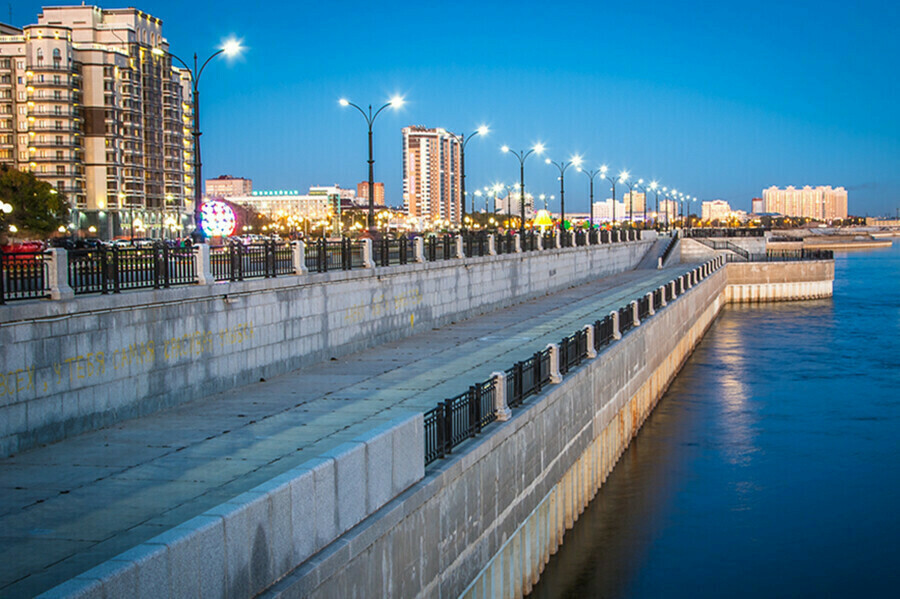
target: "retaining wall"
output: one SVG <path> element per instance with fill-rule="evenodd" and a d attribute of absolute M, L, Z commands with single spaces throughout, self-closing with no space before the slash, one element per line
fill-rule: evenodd
<path fill-rule="evenodd" d="M 0 306 L 0 453 L 6 455 L 242 385 L 311 364 L 401 338 L 419 330 L 442 325 L 633 268 L 656 238 L 647 234 L 647 240 L 397 266 L 391 268 L 344 271 L 99 296 L 80 296 L 70 300 L 25 302 Z"/>
<path fill-rule="evenodd" d="M 814 261 L 738 263 L 727 263 L 728 284 L 725 290 L 725 301 L 737 303 L 802 300 L 831 297 L 833 293 L 834 264 L 832 260 Z"/>
<path fill-rule="evenodd" d="M 454 597 L 464 594 L 471 597 L 519 597 L 528 590 L 581 511 L 585 507 L 722 306 L 727 274 L 722 267 L 602 352 L 565 376 L 561 384 L 549 386 L 544 394 L 515 410 L 513 419 L 493 426 L 484 436 L 455 450 L 456 458 L 441 462 L 421 481 L 268 590 L 265 597 Z"/>

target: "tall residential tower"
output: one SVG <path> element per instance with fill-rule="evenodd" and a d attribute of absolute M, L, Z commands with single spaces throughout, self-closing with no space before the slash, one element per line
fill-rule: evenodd
<path fill-rule="evenodd" d="M 409 216 L 433 220 L 440 219 L 459 224 L 461 210 L 460 195 L 461 168 L 460 161 L 460 144 L 457 138 L 442 128 L 428 128 L 417 126 L 403 128 L 403 194 L 404 206 Z"/>
<path fill-rule="evenodd" d="M 67 195 L 78 226 L 95 225 L 101 234 L 114 235 L 138 223 L 150 233 L 159 235 L 167 221 L 171 229 L 187 223 L 193 210 L 187 203 L 193 196 L 193 143 L 190 132 L 192 114 L 190 72 L 173 67 L 160 20 L 135 8 L 103 9 L 93 6 L 44 7 L 37 24 L 6 32 L 0 39 L 0 163 L 33 173 Z"/>

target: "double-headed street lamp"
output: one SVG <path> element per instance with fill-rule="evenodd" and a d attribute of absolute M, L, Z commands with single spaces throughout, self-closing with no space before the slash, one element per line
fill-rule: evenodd
<path fill-rule="evenodd" d="M 601 170 L 584 170 L 579 166 L 577 170 L 584 173 L 588 176 L 590 181 L 589 192 L 590 216 L 589 229 L 594 229 L 594 179 L 597 174 L 601 174 Z"/>
<path fill-rule="evenodd" d="M 400 108 L 404 103 L 404 99 L 400 96 L 395 96 L 373 113 L 373 108 L 371 104 L 368 107 L 368 112 L 356 104 L 344 98 L 339 99 L 339 104 L 344 107 L 351 106 L 356 109 L 362 114 L 366 121 L 368 126 L 368 211 L 367 224 L 370 234 L 374 236 L 375 230 L 374 205 L 374 169 L 373 146 L 373 124 L 378 115 L 387 107 Z"/>
<path fill-rule="evenodd" d="M 515 156 L 520 161 L 520 194 L 521 212 L 520 235 L 524 238 L 525 220 L 525 196 L 524 173 L 524 164 L 526 159 L 533 153 L 540 155 L 545 149 L 543 143 L 538 143 L 528 150 L 514 151 L 505 145 L 500 149 L 505 153 L 509 153 Z"/>
<path fill-rule="evenodd" d="M 243 49 L 239 40 L 229 39 L 219 49 L 211 55 L 198 67 L 198 56 L 194 52 L 193 59 L 193 69 L 181 58 L 167 50 L 157 47 L 152 49 L 152 54 L 158 56 L 167 55 L 176 60 L 191 74 L 192 86 L 192 97 L 193 111 L 192 134 L 194 145 L 194 210 L 195 230 L 202 234 L 200 227 L 200 207 L 202 196 L 202 166 L 200 146 L 200 108 L 199 81 L 205 67 L 216 57 L 223 54 L 229 58 L 236 57 Z"/>
<path fill-rule="evenodd" d="M 574 155 L 567 161 L 562 161 L 558 162 L 554 161 L 549 158 L 545 158 L 545 163 L 555 166 L 559 171 L 561 207 L 560 229 L 565 232 L 565 215 L 564 192 L 564 174 L 567 168 L 574 165 L 578 169 L 582 163 L 582 159 L 579 155 Z"/>
<path fill-rule="evenodd" d="M 620 174 L 620 181 L 626 184 L 629 190 L 629 202 L 628 206 L 629 216 L 629 226 L 633 228 L 634 227 L 633 214 L 633 191 L 638 182 L 633 180 L 629 181 L 630 174 L 627 170 L 623 170 Z"/>
<path fill-rule="evenodd" d="M 465 148 L 470 139 L 476 135 L 484 136 L 489 133 L 489 128 L 485 125 L 480 125 L 478 129 L 467 136 L 463 134 L 458 135 L 453 133 L 449 134 L 460 143 L 460 161 L 461 181 L 460 185 L 462 210 L 460 220 L 463 228 L 465 228 L 466 205 L 465 166 Z M 472 205 L 472 212 L 475 213 L 475 200 L 473 196 Z"/>
<path fill-rule="evenodd" d="M 655 208 L 654 227 L 658 232 L 659 228 L 658 226 L 659 206 L 659 186 L 658 182 L 654 180 L 649 184 L 649 189 L 655 193 Z"/>
<path fill-rule="evenodd" d="M 612 195 L 612 226 L 615 226 L 616 220 L 616 178 L 612 177 L 608 175 L 608 166 L 603 164 L 600 168 L 600 175 L 611 183 Z M 624 170 L 619 173 L 618 180 L 619 183 L 624 183 L 630 174 Z"/>

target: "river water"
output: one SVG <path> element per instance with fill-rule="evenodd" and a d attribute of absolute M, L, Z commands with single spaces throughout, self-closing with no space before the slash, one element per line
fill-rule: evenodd
<path fill-rule="evenodd" d="M 573 529 L 568 531 L 559 552 L 551 560 L 531 597 L 900 597 L 900 244 L 897 240 L 890 249 L 837 253 L 834 298 L 826 300 L 725 308 Z"/>

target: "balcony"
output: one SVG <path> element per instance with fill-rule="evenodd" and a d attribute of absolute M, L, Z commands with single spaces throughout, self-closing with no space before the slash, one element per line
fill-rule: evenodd
<path fill-rule="evenodd" d="M 60 79 L 59 81 L 53 80 L 43 80 L 45 81 L 33 80 L 29 81 L 28 84 L 36 89 L 56 88 L 63 89 L 70 89 L 73 87 L 71 82 L 67 79 Z"/>
<path fill-rule="evenodd" d="M 76 148 L 81 149 L 81 146 L 78 140 L 65 140 L 61 142 L 51 141 L 44 141 L 30 140 L 28 145 L 31 147 L 43 149 L 59 149 L 59 150 Z"/>
<path fill-rule="evenodd" d="M 41 62 L 36 64 L 27 65 L 26 70 L 38 73 L 46 72 L 59 73 L 75 73 L 75 65 L 71 63 L 67 65 L 46 63 Z"/>
<path fill-rule="evenodd" d="M 74 156 L 70 156 L 62 158 L 50 157 L 45 157 L 31 156 L 28 161 L 40 164 L 56 163 L 60 164 L 64 163 L 69 164 L 79 164 L 83 162 L 83 158 Z M 77 173 L 68 172 L 61 176 L 69 176 L 67 177 L 77 176 Z M 55 173 L 38 173 L 39 175 L 46 176 L 56 176 Z"/>
<path fill-rule="evenodd" d="M 77 133 L 82 134 L 83 132 L 81 128 L 75 127 L 60 127 L 44 125 L 45 126 L 36 126 L 32 125 L 29 130 L 39 133 L 51 133 L 66 134 Z"/>

